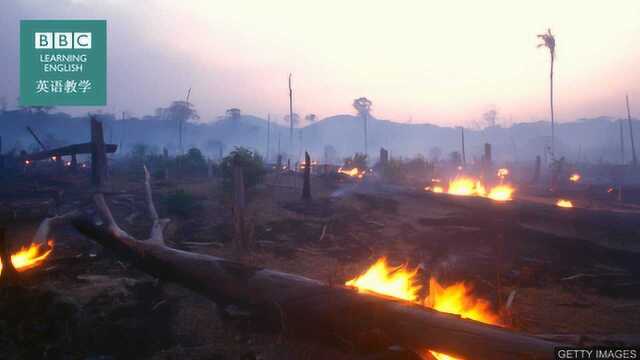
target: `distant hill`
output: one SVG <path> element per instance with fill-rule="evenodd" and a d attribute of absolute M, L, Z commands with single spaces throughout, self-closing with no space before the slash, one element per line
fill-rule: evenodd
<path fill-rule="evenodd" d="M 426 124 L 407 124 L 372 118 L 368 122 L 370 155 L 375 159 L 380 146 L 389 149 L 392 156 L 412 157 L 420 153 L 427 157 L 439 153 L 445 158 L 452 151 L 460 151 L 460 129 Z M 37 149 L 35 142 L 26 129 L 26 125 L 32 127 L 44 141 L 56 146 L 88 140 L 89 136 L 88 118 L 72 117 L 64 113 L 33 113 L 17 110 L 0 113 L 0 134 L 3 138 L 3 152 L 13 148 L 32 150 Z M 550 126 L 548 122 L 517 123 L 505 128 L 497 126 L 480 130 L 465 129 L 467 160 L 481 157 L 484 142 L 493 144 L 494 158 L 498 161 L 533 161 L 536 155 L 543 155 L 545 146 L 550 144 Z M 557 124 L 557 153 L 573 161 L 579 159 L 594 162 L 605 161 L 620 162 L 619 124 L 615 119 L 603 117 Z M 221 143 L 225 153 L 237 146 L 246 146 L 265 154 L 267 146 L 267 120 L 249 115 L 244 115 L 237 119 L 226 118 L 206 123 L 189 122 L 185 126 L 184 143 L 186 148 L 197 146 L 206 154 L 212 157 L 218 155 Z M 295 129 L 293 149 L 289 152 L 295 157 L 300 156 L 303 149 L 308 150 L 314 158 L 322 158 L 325 146 L 329 145 L 335 148 L 340 157 L 349 156 L 355 152 L 363 152 L 363 122 L 360 117 L 344 114 L 325 118 L 305 127 Z M 105 125 L 106 141 L 122 145 L 121 153 L 127 153 L 135 143 L 150 143 L 158 152 L 165 146 L 172 154 L 178 150 L 177 125 L 175 121 L 152 116 L 120 120 L 111 115 L 98 115 Z M 271 158 L 275 158 L 279 143 L 283 152 L 289 148 L 289 128 L 282 123 L 271 122 L 270 146 Z M 623 123 L 626 158 L 631 160 L 627 121 Z M 634 133 L 636 137 L 640 136 L 640 122 L 634 119 Z"/>

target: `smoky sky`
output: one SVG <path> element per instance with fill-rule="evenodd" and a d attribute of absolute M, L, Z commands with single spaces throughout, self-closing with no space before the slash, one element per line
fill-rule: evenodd
<path fill-rule="evenodd" d="M 536 35 L 551 27 L 557 36 L 558 52 L 555 76 L 556 116 L 559 122 L 603 115 L 625 117 L 624 94 L 629 93 L 633 108 L 640 108 L 640 72 L 635 68 L 640 58 L 640 2 L 629 0 L 614 2 L 575 0 L 556 2 L 549 0 L 513 2 L 500 0 L 447 2 L 424 0 L 408 0 L 399 3 L 331 0 L 316 2 L 285 0 L 264 1 L 74 0 L 10 0 L 0 4 L 0 93 L 13 107 L 18 93 L 18 43 L 19 21 L 23 19 L 106 19 L 108 31 L 108 105 L 100 110 L 115 113 L 124 111 L 140 117 L 183 97 L 192 88 L 191 98 L 204 121 L 212 120 L 231 107 L 241 108 L 242 112 L 280 120 L 288 111 L 287 74 L 293 73 L 294 111 L 302 115 L 314 113 L 321 118 L 341 113 L 354 113 L 350 103 L 363 95 L 373 100 L 373 115 L 399 122 L 428 122 L 443 125 L 468 125 L 481 120 L 487 109 L 498 109 L 499 123 L 548 120 L 548 55 L 544 49 L 538 49 Z M 78 115 L 96 108 L 60 108 Z"/>

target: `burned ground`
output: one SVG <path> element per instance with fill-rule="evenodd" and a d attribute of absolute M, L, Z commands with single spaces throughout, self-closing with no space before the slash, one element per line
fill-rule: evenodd
<path fill-rule="evenodd" d="M 554 231 L 544 231 L 527 225 L 527 215 L 498 208 L 469 206 L 407 188 L 397 189 L 369 182 L 337 184 L 323 179 L 314 182 L 312 202 L 301 201 L 298 181 L 287 178 L 278 181 L 286 186 L 261 185 L 251 191 L 248 215 L 255 227 L 254 250 L 238 259 L 245 263 L 302 275 L 332 284 L 341 284 L 362 272 L 379 257 L 387 257 L 391 263 L 422 267 L 425 282 L 431 274 L 446 284 L 461 280 L 473 285 L 476 296 L 489 300 L 511 328 L 535 334 L 631 334 L 640 332 L 640 264 L 637 253 Z M 54 358 L 249 359 L 407 358 L 408 354 L 391 351 L 366 354 L 335 338 L 321 344 L 271 330 L 242 308 L 222 307 L 175 284 L 159 282 L 85 238 L 66 225 L 54 231 L 55 248 L 53 254 L 42 267 L 25 274 L 22 286 L 2 289 L 0 313 L 4 314 L 0 322 L 1 358 Z M 172 247 L 233 259 L 230 204 L 217 181 L 192 179 L 178 182 L 154 183 L 160 212 L 172 218 L 166 237 Z M 77 180 L 37 185 L 40 192 L 58 188 L 66 190 L 59 200 L 50 202 L 51 196 L 34 196 L 32 178 L 2 190 L 14 195 L 2 198 L 4 203 L 22 210 L 8 228 L 8 236 L 25 244 L 43 214 L 84 206 L 90 202 L 89 184 Z M 135 236 L 146 237 L 151 224 L 145 207 L 143 190 L 138 177 L 119 176 L 114 178 L 108 201 L 120 224 Z M 173 216 L 162 199 L 180 188 L 193 196 L 198 205 L 186 216 Z M 508 312 L 499 307 L 513 290 L 516 295 Z"/>

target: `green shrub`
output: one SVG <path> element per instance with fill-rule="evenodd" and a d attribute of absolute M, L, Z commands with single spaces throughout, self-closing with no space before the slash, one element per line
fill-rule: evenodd
<path fill-rule="evenodd" d="M 231 188 L 233 166 L 237 165 L 241 167 L 243 171 L 244 180 L 246 188 L 250 188 L 262 182 L 265 172 L 264 163 L 262 157 L 257 153 L 243 147 L 236 147 L 221 161 L 220 168 L 223 179 L 223 183 L 227 189 Z"/>
<path fill-rule="evenodd" d="M 191 194 L 181 189 L 179 189 L 163 198 L 162 202 L 166 207 L 169 214 L 181 216 L 188 216 L 197 208 L 198 204 L 196 198 Z"/>

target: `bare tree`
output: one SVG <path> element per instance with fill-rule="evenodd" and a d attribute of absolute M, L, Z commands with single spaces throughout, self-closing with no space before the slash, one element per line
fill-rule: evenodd
<path fill-rule="evenodd" d="M 550 29 L 548 29 L 547 33 L 536 35 L 544 42 L 538 44 L 538 48 L 545 47 L 549 49 L 550 57 L 550 103 L 552 139 L 551 154 L 552 158 L 556 157 L 555 156 L 555 123 L 554 116 L 553 93 L 553 79 L 555 56 L 555 51 L 556 43 L 555 38 Z"/>
<path fill-rule="evenodd" d="M 367 155 L 368 153 L 368 135 L 367 124 L 369 115 L 371 111 L 372 101 L 365 97 L 361 97 L 354 100 L 352 105 L 363 119 L 364 133 L 364 154 Z"/>

